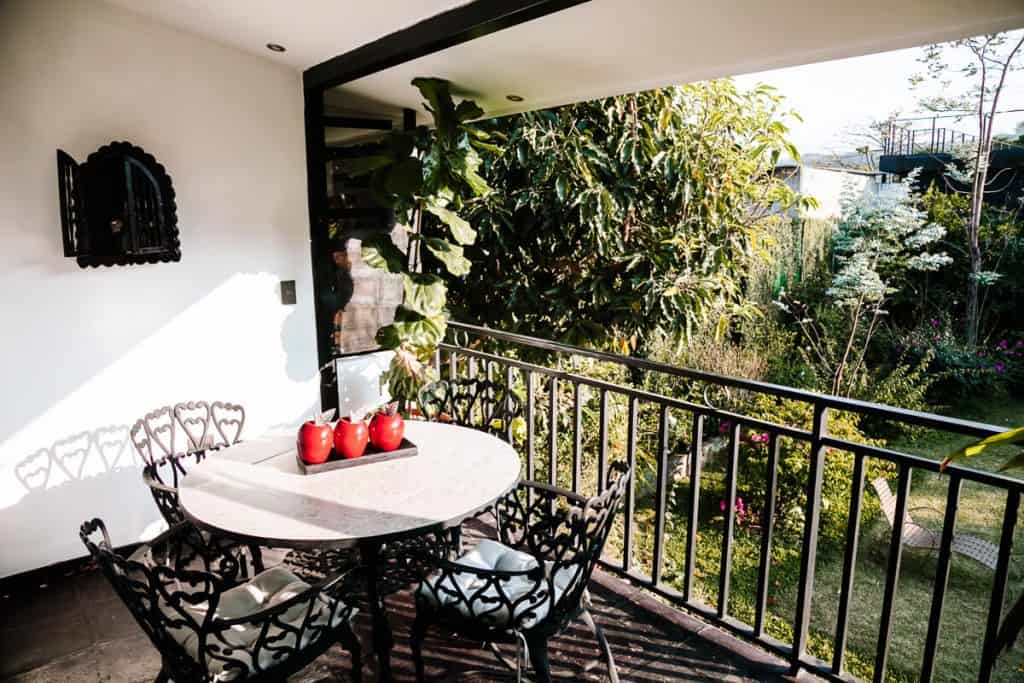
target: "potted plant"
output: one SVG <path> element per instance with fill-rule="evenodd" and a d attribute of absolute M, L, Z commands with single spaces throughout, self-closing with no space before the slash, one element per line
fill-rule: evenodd
<path fill-rule="evenodd" d="M 474 243 L 477 232 L 459 215 L 466 203 L 492 190 L 478 171 L 482 161 L 480 152 L 501 153 L 488 134 L 471 123 L 485 114 L 473 100 L 453 101 L 450 82 L 435 78 L 416 78 L 411 83 L 423 94 L 426 109 L 433 117 L 433 127 L 419 126 L 412 130 L 390 132 L 374 154 L 349 160 L 342 167 L 352 176 L 371 174 L 370 187 L 376 202 L 395 210 L 409 234 L 409 251 L 424 256 L 423 267 L 410 267 L 410 260 L 392 241 L 389 234 L 372 235 L 362 242 L 362 258 L 370 266 L 403 276 L 404 300 L 391 324 L 381 327 L 375 338 L 382 348 L 394 350 L 394 357 L 383 377 L 393 397 L 404 405 L 415 398 L 420 387 L 432 380 L 430 358 L 445 335 L 447 288 L 444 276 L 459 278 L 470 272 L 471 264 L 463 248 Z"/>

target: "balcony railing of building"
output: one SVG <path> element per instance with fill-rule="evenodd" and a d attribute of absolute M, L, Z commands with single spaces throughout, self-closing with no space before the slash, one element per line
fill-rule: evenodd
<path fill-rule="evenodd" d="M 926 154 L 951 154 L 956 148 L 966 144 L 973 144 L 978 139 L 975 135 L 938 125 L 938 117 L 933 117 L 930 121 L 926 120 L 927 125 L 914 128 L 914 124 L 923 122 L 918 119 L 907 121 L 894 120 L 889 122 L 883 144 L 883 156 L 908 156 Z"/>
<path fill-rule="evenodd" d="M 873 668 L 873 680 L 885 681 L 900 569 L 912 474 L 917 471 L 939 473 L 938 461 L 882 447 L 846 440 L 829 434 L 829 414 L 852 413 L 895 425 L 913 426 L 979 438 L 1003 431 L 994 426 L 755 381 L 722 376 L 451 321 L 447 341 L 440 345 L 434 360 L 439 375 L 450 379 L 484 377 L 525 393 L 525 440 L 521 438 L 526 478 L 568 482 L 578 491 L 581 485 L 581 462 L 590 457 L 599 486 L 613 457 L 623 457 L 635 468 L 637 459 L 639 414 L 657 415 L 656 474 L 653 484 L 653 518 L 638 519 L 636 484 L 632 485 L 625 503 L 619 556 L 602 558 L 604 567 L 747 641 L 751 641 L 786 659 L 794 670 L 803 669 L 835 681 L 857 680 L 847 672 L 847 642 L 864 500 L 867 460 L 890 463 L 897 473 L 895 518 L 889 544 Z M 1002 501 L 1003 511 L 998 556 L 988 603 L 978 681 L 991 680 L 1006 597 L 1012 547 L 1024 481 L 951 465 L 944 473 L 947 492 L 919 680 L 933 679 L 962 485 L 983 486 Z M 792 638 L 785 642 L 768 634 L 769 591 L 781 439 L 806 444 L 809 466 L 803 487 L 806 492 Z M 841 451 L 853 457 L 848 522 L 842 554 L 842 572 L 837 619 L 831 637 L 831 661 L 824 661 L 808 652 L 826 460 Z M 730 572 L 732 568 L 741 429 L 767 434 L 766 492 L 759 520 L 761 532 L 752 624 L 730 614 Z M 709 520 L 700 520 L 704 447 L 712 425 L 726 426 L 722 537 L 716 604 L 705 604 L 698 595 L 698 533 Z M 708 389 L 747 392 L 805 404 L 814 411 L 810 428 L 769 422 L 700 401 L 688 400 L 640 389 L 634 380 L 647 372 L 678 379 L 680 387 L 698 387 L 697 395 L 708 396 Z M 688 430 L 689 501 L 682 501 L 685 520 L 685 557 L 670 557 L 676 568 L 671 582 L 666 578 L 666 532 L 670 458 L 674 447 L 668 434 L 681 425 Z M 613 404 L 625 407 L 627 426 L 624 447 L 609 448 L 609 422 Z M 627 381 L 616 383 L 581 374 L 586 359 L 622 369 Z M 599 410 L 597 443 L 582 433 L 584 402 Z M 640 558 L 637 541 L 653 527 L 653 547 Z M 569 434 L 559 435 L 559 416 L 570 410 Z M 571 462 L 571 472 L 559 471 L 559 451 L 563 463 Z M 513 426 L 509 424 L 507 437 L 513 440 Z M 538 418 L 547 425 L 538 432 Z"/>

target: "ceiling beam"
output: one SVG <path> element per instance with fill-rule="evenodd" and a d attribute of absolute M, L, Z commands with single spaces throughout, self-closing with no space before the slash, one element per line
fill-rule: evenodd
<path fill-rule="evenodd" d="M 306 90 L 331 88 L 418 58 L 567 8 L 586 3 L 591 0 L 476 0 L 424 20 L 318 64 L 304 71 L 303 82 Z"/>

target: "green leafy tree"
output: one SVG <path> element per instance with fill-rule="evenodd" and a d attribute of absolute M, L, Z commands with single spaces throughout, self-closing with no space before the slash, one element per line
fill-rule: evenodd
<path fill-rule="evenodd" d="M 861 379 L 870 343 L 887 313 L 887 301 L 905 282 L 908 272 L 937 270 L 952 261 L 945 253 L 930 251 L 945 234 L 944 227 L 927 222 L 927 216 L 911 192 L 917 174 L 911 174 L 903 182 L 898 192 L 884 192 L 880 194 L 858 194 L 848 187 L 841 198 L 841 218 L 833 243 L 835 269 L 823 300 L 816 305 L 803 302 L 784 292 L 777 303 L 783 310 L 792 314 L 807 343 L 805 351 L 833 394 L 849 396 Z"/>
<path fill-rule="evenodd" d="M 481 171 L 495 191 L 473 204 L 471 216 L 479 236 L 473 248 L 478 264 L 454 294 L 453 301 L 472 320 L 576 343 L 639 353 L 651 336 L 659 332 L 681 340 L 695 326 L 711 321 L 722 334 L 732 318 L 753 316 L 756 309 L 742 295 L 751 262 L 766 258 L 765 239 L 769 226 L 793 206 L 809 204 L 772 173 L 781 154 L 799 155 L 786 138 L 788 113 L 780 96 L 766 86 L 742 92 L 728 79 L 609 98 L 494 120 L 488 129 L 507 140 L 507 154 L 486 159 Z"/>
<path fill-rule="evenodd" d="M 926 75 L 916 75 L 912 80 L 913 86 L 928 81 L 939 84 L 942 93 L 922 100 L 922 104 L 931 111 L 960 113 L 974 118 L 976 125 L 975 140 L 958 161 L 947 168 L 951 179 L 969 188 L 970 209 L 965 228 L 970 269 L 966 285 L 966 308 L 965 335 L 969 345 L 974 346 L 978 341 L 981 316 L 981 288 L 995 282 L 999 276 L 998 272 L 985 269 L 985 257 L 980 238 L 986 195 L 992 192 L 994 179 L 989 176 L 989 161 L 993 146 L 994 123 L 1002 95 L 1009 84 L 1013 73 L 1024 68 L 1024 32 L 990 34 L 926 47 L 921 62 L 926 66 Z M 953 75 L 966 86 L 961 92 L 952 86 Z M 962 60 L 956 67 L 949 62 L 954 59 Z"/>
<path fill-rule="evenodd" d="M 476 232 L 462 216 L 468 201 L 491 192 L 488 184 L 478 171 L 482 163 L 480 152 L 493 153 L 501 150 L 490 142 L 490 135 L 471 123 L 485 112 L 471 100 L 454 103 L 449 81 L 433 78 L 417 78 L 412 81 L 426 100 L 425 107 L 433 117 L 434 127 L 420 126 L 411 131 L 391 131 L 373 154 L 346 162 L 345 171 L 352 175 L 371 174 L 370 188 L 377 203 L 394 209 L 409 233 L 409 254 L 400 250 L 386 233 L 364 239 L 361 257 L 372 267 L 403 275 L 404 299 L 396 312 L 394 322 L 379 329 L 376 340 L 383 348 L 395 350 L 395 357 L 385 377 L 393 397 L 406 400 L 414 398 L 419 387 L 429 380 L 429 358 L 447 330 L 447 277 L 462 277 L 469 273 L 472 265 L 464 250 L 475 242 Z"/>

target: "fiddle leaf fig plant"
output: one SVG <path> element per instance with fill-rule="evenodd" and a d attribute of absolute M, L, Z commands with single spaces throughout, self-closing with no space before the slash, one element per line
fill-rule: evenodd
<path fill-rule="evenodd" d="M 460 279 L 469 273 L 472 265 L 463 248 L 476 242 L 476 231 L 461 214 L 469 201 L 492 191 L 478 171 L 482 163 L 481 153 L 500 154 L 503 149 L 492 140 L 492 136 L 471 123 L 485 114 L 473 100 L 453 101 L 450 82 L 436 78 L 416 78 L 412 82 L 425 99 L 424 107 L 433 117 L 433 127 L 419 126 L 412 130 L 390 131 L 374 154 L 346 161 L 343 167 L 350 176 L 370 175 L 370 190 L 377 203 L 394 209 L 409 237 L 409 250 L 427 258 L 421 273 L 410 266 L 410 260 L 387 234 L 372 235 L 362 242 L 362 259 L 372 267 L 403 276 L 404 299 L 391 324 L 381 327 L 376 338 L 381 347 L 394 350 L 395 356 L 384 377 L 394 398 L 402 400 L 414 399 L 420 387 L 432 379 L 429 359 L 445 335 L 447 315 L 447 287 L 445 275 Z"/>

